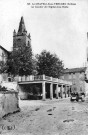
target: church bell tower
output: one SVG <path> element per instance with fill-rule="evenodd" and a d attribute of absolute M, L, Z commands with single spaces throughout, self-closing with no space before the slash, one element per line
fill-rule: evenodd
<path fill-rule="evenodd" d="M 24 19 L 22 16 L 19 24 L 19 26 L 17 34 L 15 30 L 14 29 L 13 36 L 13 50 L 18 50 L 18 48 L 23 46 L 24 45 L 29 46 L 27 45 L 31 45 L 31 41 L 30 32 L 27 36 L 27 31 L 25 26 Z"/>

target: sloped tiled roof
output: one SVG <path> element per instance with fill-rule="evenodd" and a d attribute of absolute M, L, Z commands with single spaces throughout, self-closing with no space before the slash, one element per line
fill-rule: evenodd
<path fill-rule="evenodd" d="M 69 68 L 64 69 L 63 73 L 74 73 L 81 72 L 85 72 L 86 68 L 87 67 L 81 67 L 79 68 L 75 68 L 67 69 Z"/>
<path fill-rule="evenodd" d="M 5 52 L 10 53 L 9 51 L 4 48 L 0 45 L 0 48 L 5 51 Z"/>

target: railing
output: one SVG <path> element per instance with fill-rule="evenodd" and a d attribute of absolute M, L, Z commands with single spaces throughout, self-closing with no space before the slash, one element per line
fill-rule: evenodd
<path fill-rule="evenodd" d="M 43 80 L 43 75 L 36 75 L 35 77 L 34 75 L 34 80 Z"/>
<path fill-rule="evenodd" d="M 52 78 L 53 83 L 54 82 L 58 82 L 58 78 Z"/>
<path fill-rule="evenodd" d="M 19 76 L 18 80 L 19 82 L 24 81 L 33 81 L 34 80 L 34 76 L 30 75 L 31 76 Z"/>
<path fill-rule="evenodd" d="M 14 80 L 19 82 L 32 81 L 39 81 L 43 80 L 48 81 L 55 82 L 59 84 L 65 84 L 72 85 L 72 82 L 71 82 L 64 80 L 60 79 L 47 76 L 43 75 L 37 75 L 35 76 L 31 75 L 29 76 L 18 76 L 14 78 Z"/>
<path fill-rule="evenodd" d="M 63 80 L 59 79 L 58 78 L 58 83 L 63 84 Z M 65 81 L 64 82 L 65 84 Z"/>
<path fill-rule="evenodd" d="M 51 77 L 47 76 L 45 76 L 45 80 L 51 80 Z"/>

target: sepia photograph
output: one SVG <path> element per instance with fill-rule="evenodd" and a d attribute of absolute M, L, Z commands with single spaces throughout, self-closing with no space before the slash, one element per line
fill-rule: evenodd
<path fill-rule="evenodd" d="M 88 0 L 0 0 L 0 134 L 3 135 L 88 135 L 88 12 Z"/>

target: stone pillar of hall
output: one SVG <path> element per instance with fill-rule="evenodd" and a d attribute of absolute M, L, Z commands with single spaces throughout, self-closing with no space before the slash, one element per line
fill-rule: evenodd
<path fill-rule="evenodd" d="M 54 84 L 50 83 L 50 98 L 52 101 L 53 97 L 53 85 Z"/>
<path fill-rule="evenodd" d="M 56 99 L 58 99 L 58 84 L 56 84 Z"/>
<path fill-rule="evenodd" d="M 45 85 L 45 81 L 43 81 L 42 84 L 42 100 L 45 100 L 46 98 L 46 94 Z"/>
<path fill-rule="evenodd" d="M 67 96 L 67 86 L 65 84 L 65 99 Z"/>
<path fill-rule="evenodd" d="M 61 85 L 60 92 L 60 97 L 63 98 L 63 85 Z"/>
<path fill-rule="evenodd" d="M 68 98 L 70 95 L 70 86 L 68 86 Z"/>

